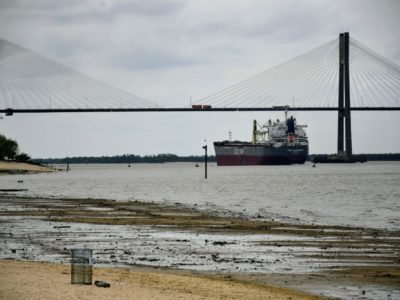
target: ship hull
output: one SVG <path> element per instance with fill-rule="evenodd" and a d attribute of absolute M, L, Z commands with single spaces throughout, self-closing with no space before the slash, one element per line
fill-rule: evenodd
<path fill-rule="evenodd" d="M 284 144 L 280 145 L 272 144 L 255 144 L 244 142 L 215 142 L 214 145 L 216 155 L 217 165 L 221 166 L 248 165 L 281 165 L 300 164 L 304 164 L 308 156 L 308 145 L 290 145 Z"/>

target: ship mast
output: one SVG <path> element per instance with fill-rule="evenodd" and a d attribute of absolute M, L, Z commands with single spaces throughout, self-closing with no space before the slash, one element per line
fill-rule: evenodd
<path fill-rule="evenodd" d="M 257 140 L 257 121 L 255 120 L 253 120 L 253 130 L 252 143 L 255 144 L 256 144 Z"/>

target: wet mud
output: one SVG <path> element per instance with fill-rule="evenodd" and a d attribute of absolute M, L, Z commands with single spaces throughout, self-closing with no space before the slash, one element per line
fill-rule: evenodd
<path fill-rule="evenodd" d="M 34 260 L 69 263 L 71 249 L 83 247 L 93 249 L 96 263 L 103 266 L 117 266 L 123 268 L 155 268 L 164 272 L 194 272 L 246 282 L 274 284 L 310 292 L 327 297 L 346 299 L 400 299 L 400 232 L 396 231 L 338 226 L 327 226 L 304 224 L 291 224 L 265 219 L 261 216 L 250 219 L 233 215 L 223 215 L 210 211 L 202 211 L 187 207 L 179 203 L 171 205 L 133 201 L 124 202 L 100 199 L 78 199 L 26 198 L 3 193 L 0 197 L 0 223 L 1 229 L 0 258 Z"/>

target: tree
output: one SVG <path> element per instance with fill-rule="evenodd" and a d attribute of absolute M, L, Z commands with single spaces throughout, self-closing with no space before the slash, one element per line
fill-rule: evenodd
<path fill-rule="evenodd" d="M 15 157 L 18 153 L 18 146 L 17 142 L 11 139 L 6 138 L 5 136 L 0 134 L 0 160 L 4 160 L 6 159 L 11 160 L 15 159 Z"/>

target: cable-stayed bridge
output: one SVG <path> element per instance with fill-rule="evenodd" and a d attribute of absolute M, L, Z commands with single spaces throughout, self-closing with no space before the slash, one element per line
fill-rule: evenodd
<path fill-rule="evenodd" d="M 158 111 L 169 110 L 193 110 L 193 107 L 159 107 L 154 103 L 95 79 L 5 40 L 0 38 L 0 112 L 11 112 L 15 113 L 28 112 L 89 111 L 104 110 L 117 111 L 154 110 Z M 282 107 L 289 105 L 291 110 L 338 110 L 338 88 L 340 65 L 339 49 L 340 37 L 295 58 L 265 71 L 239 83 L 197 101 L 193 104 L 210 105 L 212 110 L 278 110 Z M 349 43 L 349 70 L 351 110 L 397 110 L 400 106 L 400 67 L 352 38 Z"/>
<path fill-rule="evenodd" d="M 338 111 L 338 153 L 343 153 L 346 140 L 346 156 L 350 157 L 352 153 L 351 144 L 351 110 L 384 110 L 389 111 L 400 110 L 400 67 L 352 38 L 346 33 L 341 33 L 339 37 L 295 58 L 211 95 L 198 100 L 191 106 L 183 107 L 159 107 L 152 102 L 81 73 L 6 40 L 0 38 L 0 113 L 11 115 L 18 113 L 94 112 L 105 112 L 200 111 L 280 111 L 285 110 L 308 111 Z"/>

